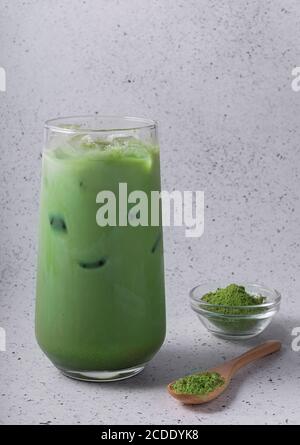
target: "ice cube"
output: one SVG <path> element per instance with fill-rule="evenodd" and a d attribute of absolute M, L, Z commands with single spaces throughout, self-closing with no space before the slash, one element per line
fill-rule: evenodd
<path fill-rule="evenodd" d="M 116 134 L 113 134 L 108 136 L 107 140 L 115 145 L 115 144 L 126 145 L 131 142 L 140 140 L 133 134 L 129 135 L 128 134 L 128 133 L 125 134 L 120 133 Z"/>

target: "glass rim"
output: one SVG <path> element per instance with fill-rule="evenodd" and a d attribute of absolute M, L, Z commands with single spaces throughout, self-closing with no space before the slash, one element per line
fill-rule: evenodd
<path fill-rule="evenodd" d="M 52 118 L 45 121 L 44 128 L 58 133 L 73 134 L 97 133 L 118 132 L 122 132 L 147 129 L 156 129 L 157 125 L 157 121 L 151 119 L 138 117 L 117 115 L 111 115 L 90 114 L 86 115 L 72 115 Z M 91 128 L 75 128 L 76 122 L 82 120 L 98 120 L 96 119 L 107 120 L 117 120 L 130 123 L 131 121 L 132 125 L 124 127 L 117 125 L 116 127 L 112 126 L 109 128 L 95 128 L 95 125 L 91 125 Z M 74 120 L 74 128 L 72 128 L 71 120 Z M 70 120 L 69 124 L 65 122 L 66 120 Z"/>
<path fill-rule="evenodd" d="M 198 304 L 200 308 L 211 308 L 215 307 L 219 308 L 242 309 L 271 308 L 280 304 L 281 300 L 281 295 L 279 291 L 275 289 L 270 288 L 262 284 L 254 283 L 242 283 L 246 286 L 251 286 L 266 290 L 267 291 L 272 293 L 273 297 L 271 301 L 267 301 L 263 303 L 255 305 L 246 305 L 242 306 L 238 305 L 233 306 L 209 303 L 202 300 L 202 296 L 197 296 L 196 291 L 203 286 L 214 284 L 217 282 L 203 282 L 196 286 L 191 289 L 189 293 L 189 296 L 192 301 L 193 302 Z"/>

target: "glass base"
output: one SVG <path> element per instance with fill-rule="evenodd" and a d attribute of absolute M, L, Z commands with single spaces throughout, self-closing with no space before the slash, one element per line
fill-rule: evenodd
<path fill-rule="evenodd" d="M 145 365 L 136 366 L 136 367 L 119 370 L 111 371 L 76 371 L 64 369 L 59 368 L 62 373 L 67 377 L 78 380 L 92 382 L 109 382 L 127 379 L 136 375 L 140 373 L 144 369 Z"/>
<path fill-rule="evenodd" d="M 219 332 L 214 331 L 210 330 L 211 333 L 217 337 L 220 338 L 227 340 L 238 340 L 236 341 L 242 340 L 246 340 L 255 337 L 260 334 L 260 332 L 256 333 L 246 334 L 230 334 Z"/>

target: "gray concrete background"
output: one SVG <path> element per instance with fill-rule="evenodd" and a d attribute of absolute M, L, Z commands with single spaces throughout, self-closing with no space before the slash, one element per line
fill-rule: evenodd
<path fill-rule="evenodd" d="M 0 95 L 1 298 L 0 303 L 0 325 L 7 330 L 7 353 L 0 352 L 0 423 L 102 423 L 214 424 L 233 423 L 295 423 L 299 420 L 300 354 L 291 350 L 291 329 L 300 325 L 299 272 L 300 259 L 299 146 L 299 123 L 300 95 L 291 90 L 291 69 L 300 64 L 300 6 L 297 0 L 206 1 L 202 0 L 84 0 L 30 0 L 26 1 L 2 0 L 0 8 L 0 65 L 6 68 L 8 90 Z M 37 348 L 33 333 L 36 256 L 36 235 L 43 125 L 45 119 L 59 115 L 90 113 L 96 111 L 105 114 L 124 114 L 157 118 L 160 123 L 163 186 L 167 189 L 206 190 L 205 235 L 199 239 L 186 239 L 182 231 L 166 230 L 165 238 L 168 333 L 165 345 L 143 374 L 130 381 L 113 384 L 95 385 L 75 382 L 62 377 Z M 187 304 L 187 291 L 201 280 L 223 278 L 227 280 L 263 282 L 280 290 L 284 300 L 282 310 L 272 325 L 259 339 L 280 338 L 285 345 L 282 353 L 241 371 L 226 394 L 207 406 L 195 408 L 181 407 L 165 393 L 165 385 L 169 380 L 197 369 L 204 369 L 241 352 L 260 339 L 236 344 L 215 339 L 202 328 Z"/>

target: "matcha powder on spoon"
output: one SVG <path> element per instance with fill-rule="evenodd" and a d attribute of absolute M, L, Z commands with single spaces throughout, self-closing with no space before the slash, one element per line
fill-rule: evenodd
<path fill-rule="evenodd" d="M 175 392 L 181 394 L 204 395 L 209 393 L 213 391 L 224 384 L 225 381 L 218 372 L 203 372 L 205 373 L 195 374 L 178 379 L 172 386 Z"/>

